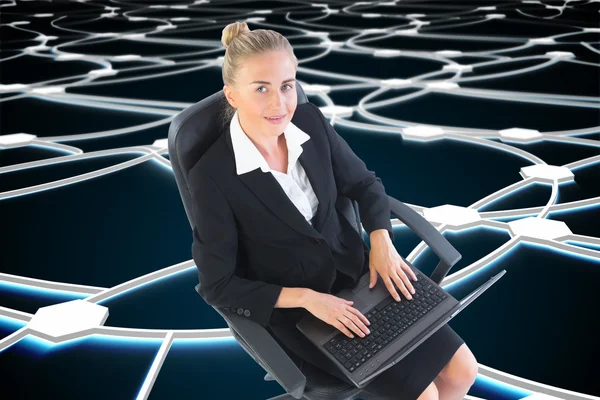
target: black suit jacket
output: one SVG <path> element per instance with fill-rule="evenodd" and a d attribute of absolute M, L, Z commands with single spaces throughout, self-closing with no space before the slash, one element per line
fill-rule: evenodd
<path fill-rule="evenodd" d="M 189 172 L 188 183 L 192 199 L 194 220 L 192 254 L 197 267 L 200 285 L 199 292 L 207 303 L 226 312 L 237 313 L 271 329 L 272 333 L 290 347 L 302 341 L 294 323 L 308 311 L 302 308 L 273 308 L 283 287 L 304 287 L 328 294 L 339 270 L 356 282 L 361 274 L 369 250 L 361 235 L 334 206 L 339 194 L 358 201 L 361 222 L 367 233 L 385 227 L 393 240 L 388 199 L 381 181 L 351 149 L 344 139 L 339 136 L 317 106 L 311 103 L 305 103 L 297 106 L 291 121 L 311 137 L 305 142 L 299 160 L 319 201 L 318 209 L 311 226 L 289 198 L 271 173 L 264 173 L 259 169 L 237 176 L 230 133 L 228 128 L 205 153 Z"/>

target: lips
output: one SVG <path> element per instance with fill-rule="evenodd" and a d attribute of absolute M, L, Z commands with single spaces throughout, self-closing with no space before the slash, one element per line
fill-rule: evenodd
<path fill-rule="evenodd" d="M 282 118 L 285 117 L 286 114 L 284 114 L 282 115 L 266 117 L 264 118 L 271 120 L 277 120 Z"/>

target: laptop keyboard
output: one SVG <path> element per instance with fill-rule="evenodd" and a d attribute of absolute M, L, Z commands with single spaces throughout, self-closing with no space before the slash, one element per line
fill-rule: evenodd
<path fill-rule="evenodd" d="M 403 294 L 398 291 L 402 301 L 396 302 L 390 295 L 365 315 L 371 324 L 367 326 L 371 332 L 362 338 L 354 333 L 354 338 L 350 338 L 341 332 L 322 346 L 330 353 L 351 373 L 376 354 L 383 350 L 395 340 L 397 336 L 417 322 L 447 297 L 446 293 L 437 286 L 433 285 L 426 280 L 422 278 L 422 274 L 417 273 L 417 281 L 411 281 L 415 290 L 411 300 L 406 299 Z"/>

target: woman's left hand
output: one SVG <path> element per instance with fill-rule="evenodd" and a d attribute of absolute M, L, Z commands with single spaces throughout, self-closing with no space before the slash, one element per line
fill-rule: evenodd
<path fill-rule="evenodd" d="M 369 255 L 370 281 L 369 288 L 374 287 L 377 281 L 377 272 L 381 276 L 389 292 L 396 301 L 400 301 L 400 297 L 393 284 L 397 286 L 407 299 L 412 299 L 411 293 L 416 293 L 407 275 L 411 276 L 413 280 L 417 280 L 416 276 L 412 270 L 403 260 L 396 250 L 389 236 L 378 238 L 375 240 L 371 239 L 371 247 Z M 387 230 L 384 235 L 388 235 Z"/>

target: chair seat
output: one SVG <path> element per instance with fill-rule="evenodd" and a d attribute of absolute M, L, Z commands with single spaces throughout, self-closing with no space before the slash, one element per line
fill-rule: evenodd
<path fill-rule="evenodd" d="M 305 362 L 302 368 L 302 372 L 306 377 L 305 396 L 311 399 L 317 399 L 322 396 L 325 398 L 333 400 L 353 398 L 353 395 L 361 391 L 361 389 L 334 376 L 310 364 Z"/>

